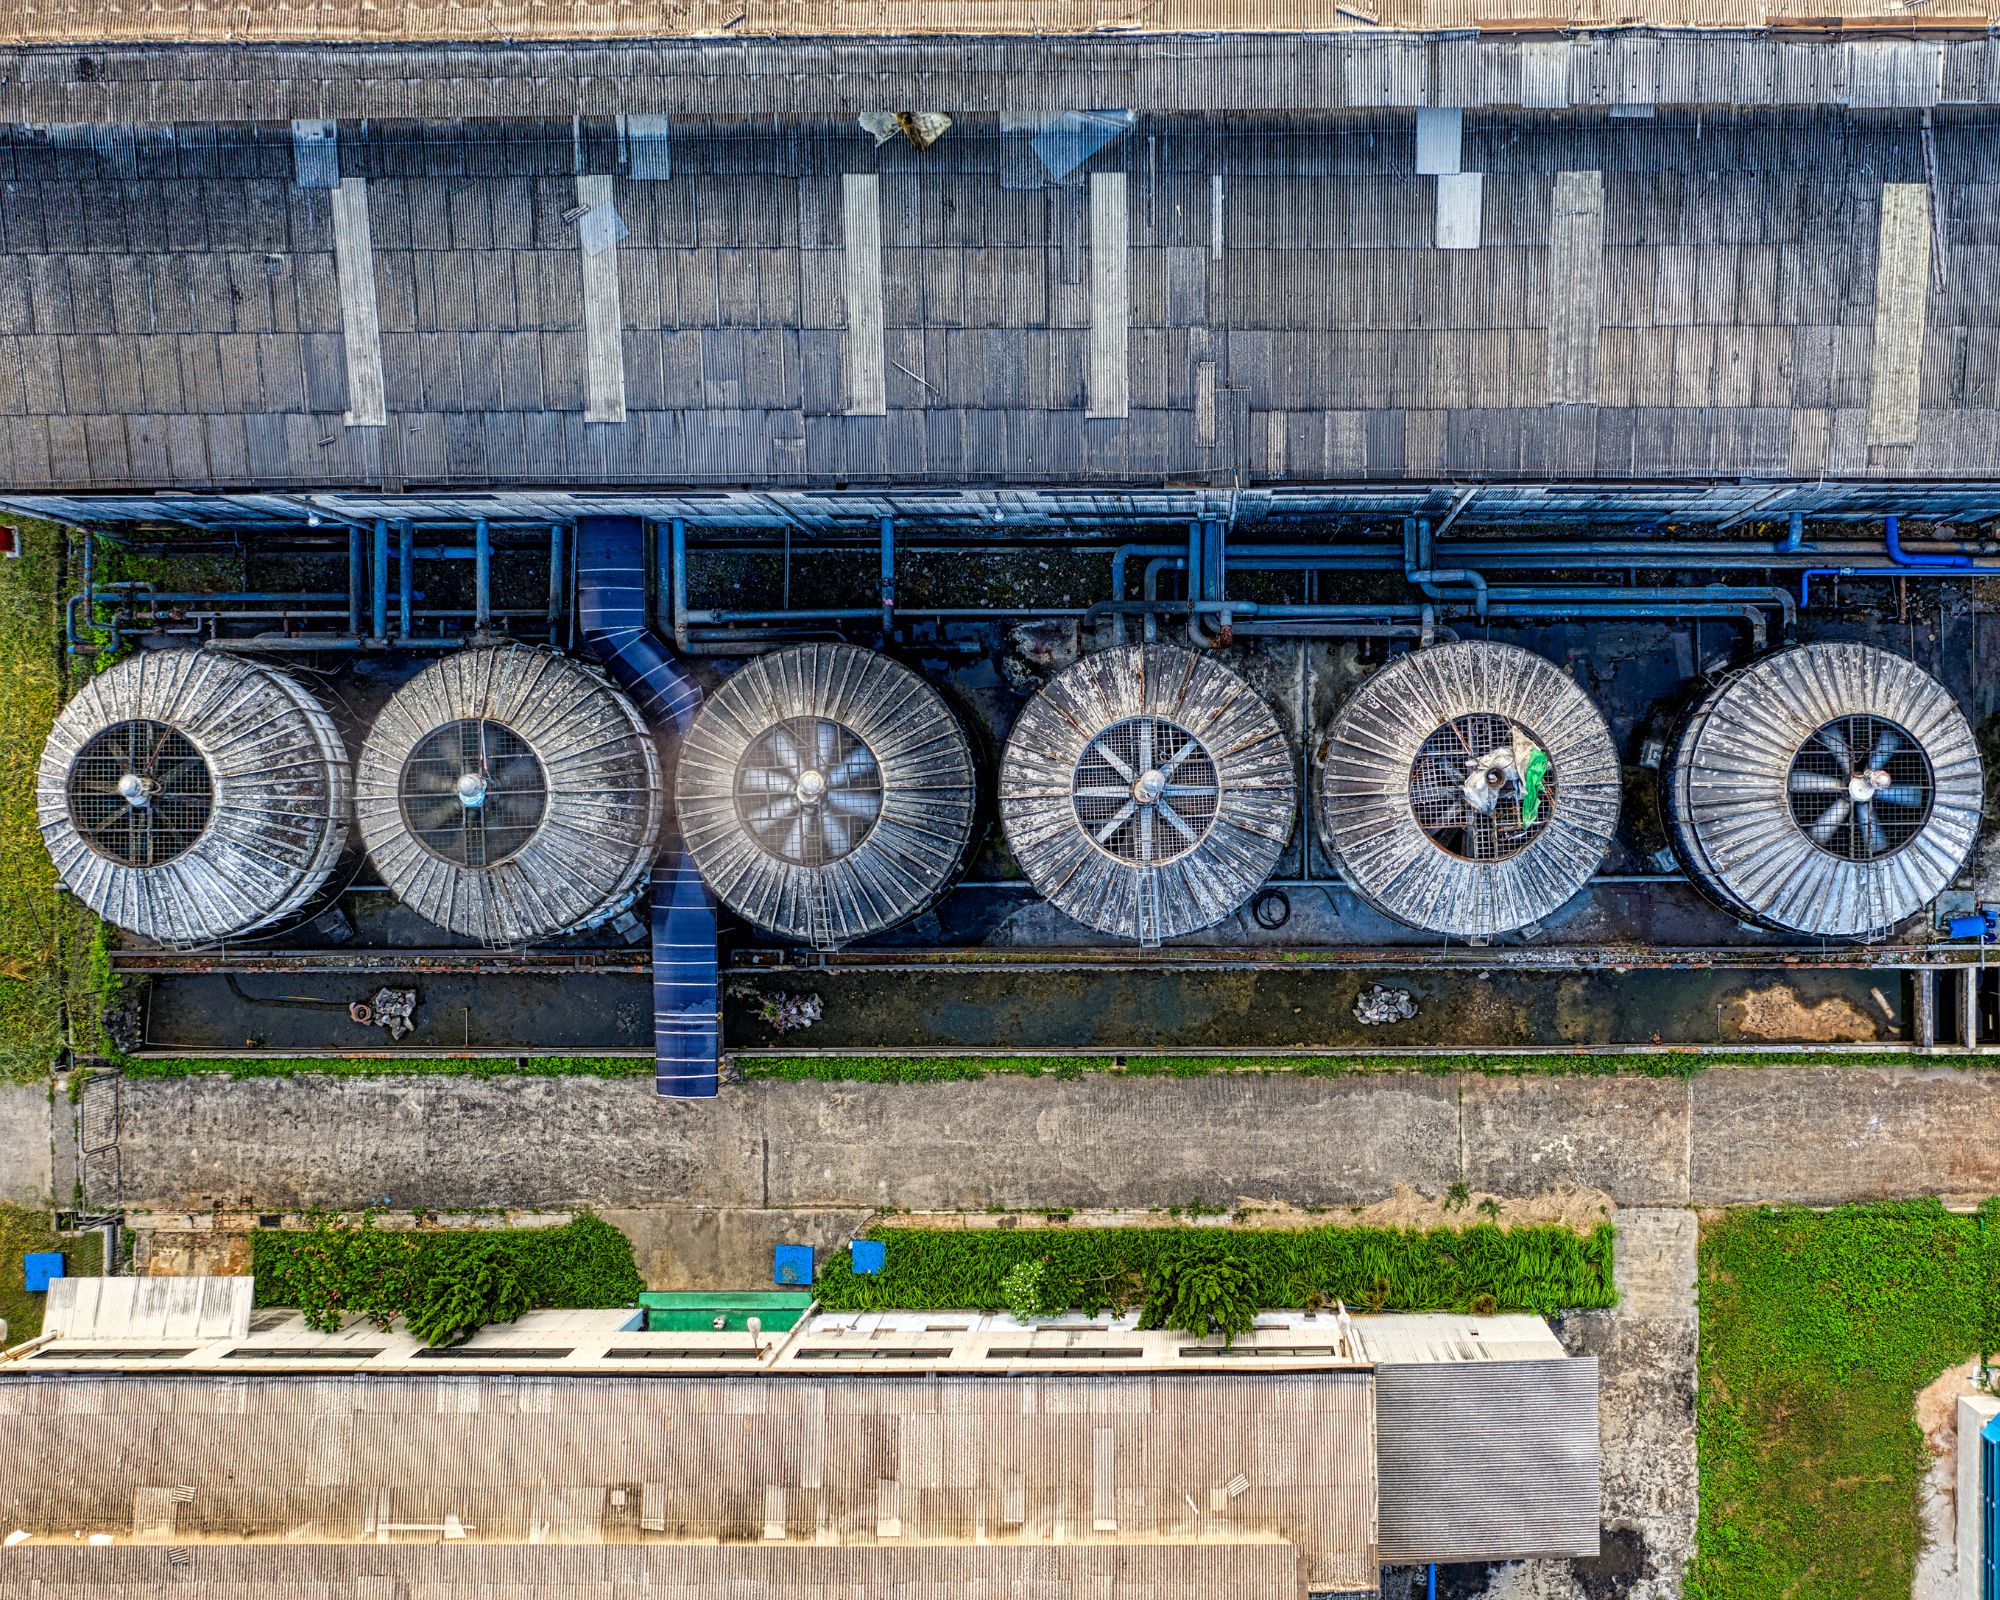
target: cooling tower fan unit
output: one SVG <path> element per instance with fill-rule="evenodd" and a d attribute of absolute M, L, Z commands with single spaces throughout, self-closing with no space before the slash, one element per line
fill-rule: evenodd
<path fill-rule="evenodd" d="M 87 682 L 59 715 L 44 749 L 37 782 L 38 825 L 61 881 L 99 916 L 131 932 L 166 945 L 198 945 L 265 927 L 302 909 L 328 882 L 347 840 L 350 790 L 346 750 L 322 703 L 284 673 L 220 652 L 181 649 L 132 655 Z"/>
<path fill-rule="evenodd" d="M 417 912 L 445 929 L 498 947 L 592 927 L 635 899 L 654 860 L 663 812 L 660 759 L 655 743 L 631 700 L 583 665 L 547 649 L 510 646 L 461 650 L 424 668 L 387 702 L 363 746 L 356 777 L 356 810 L 363 841 L 386 886 Z"/>
<path fill-rule="evenodd" d="M 951 885 L 973 842 L 978 792 L 970 747 L 956 717 L 941 696 L 915 673 L 879 653 L 841 644 L 810 644 L 754 657 L 708 698 L 681 748 L 676 775 L 676 801 L 683 837 L 706 884 L 737 915 L 765 930 L 821 948 L 833 948 L 885 930 L 925 910 Z"/>
<path fill-rule="evenodd" d="M 1379 911 L 1411 926 L 1460 937 L 1483 937 L 1521 928 L 1545 918 L 1569 901 L 1597 869 L 1612 841 L 1620 809 L 1620 768 L 1606 725 L 1591 701 L 1568 677 L 1539 656 L 1512 646 L 1480 641 L 1430 647 L 1402 657 L 1369 678 L 1341 708 L 1331 727 L 1319 774 L 1317 812 L 1323 846 L 1359 896 Z"/>
<path fill-rule="evenodd" d="M 1664 801 L 1675 845 L 1699 886 L 1742 919 L 1808 935 L 1856 939 L 1879 935 L 1919 912 L 1948 885 L 1969 856 L 1979 825 L 1983 777 L 1973 733 L 1948 689 L 1910 662 L 1880 648 L 1852 642 L 1795 646 L 1753 662 L 1710 693 L 1687 719 L 1666 777 Z"/>
<path fill-rule="evenodd" d="M 1039 892 L 1067 916 L 1091 928 L 1150 946 L 1207 927 L 1235 912 L 1270 874 L 1291 832 L 1296 798 L 1292 751 L 1268 706 L 1245 680 L 1211 658 L 1174 646 L 1152 644 L 1112 649 L 1086 657 L 1054 678 L 1025 706 L 1008 740 L 1000 778 L 1000 813 L 1013 853 Z"/>

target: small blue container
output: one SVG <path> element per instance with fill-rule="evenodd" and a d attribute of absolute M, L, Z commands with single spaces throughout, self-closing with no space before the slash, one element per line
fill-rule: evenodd
<path fill-rule="evenodd" d="M 856 1275 L 873 1275 L 881 1273 L 884 1269 L 886 1260 L 886 1244 L 882 1241 L 858 1239 L 850 1243 L 851 1266 Z"/>
<path fill-rule="evenodd" d="M 813 1282 L 813 1252 L 810 1246 L 788 1245 L 781 1244 L 774 1247 L 774 1283 L 784 1286 L 809 1285 Z"/>
<path fill-rule="evenodd" d="M 64 1253 L 58 1252 L 28 1252 L 23 1254 L 24 1278 L 26 1291 L 36 1293 L 46 1292 L 52 1280 L 66 1276 Z"/>

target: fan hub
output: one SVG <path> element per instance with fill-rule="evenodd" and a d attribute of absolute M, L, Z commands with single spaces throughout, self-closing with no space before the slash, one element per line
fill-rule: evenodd
<path fill-rule="evenodd" d="M 468 771 L 459 777 L 456 784 L 456 792 L 459 802 L 468 809 L 476 809 L 484 805 L 487 795 L 487 782 L 483 775 L 475 771 Z"/>
<path fill-rule="evenodd" d="M 116 787 L 119 795 L 129 806 L 142 807 L 150 804 L 152 795 L 157 787 L 156 783 L 134 772 L 127 772 L 118 779 Z"/>
<path fill-rule="evenodd" d="M 823 773 L 814 769 L 808 769 L 800 774 L 794 787 L 795 797 L 801 805 L 814 805 L 824 800 L 828 788 L 827 779 Z"/>
<path fill-rule="evenodd" d="M 1133 782 L 1131 791 L 1134 800 L 1140 805 L 1154 805 L 1161 799 L 1166 785 L 1166 778 L 1159 769 L 1147 769 Z"/>

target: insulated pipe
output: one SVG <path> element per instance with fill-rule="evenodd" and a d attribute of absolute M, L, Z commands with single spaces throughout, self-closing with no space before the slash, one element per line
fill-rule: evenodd
<path fill-rule="evenodd" d="M 414 531 L 412 525 L 405 521 L 399 528 L 398 576 L 399 580 L 399 639 L 406 641 L 411 637 L 412 606 L 414 590 L 413 583 L 413 557 Z"/>
<path fill-rule="evenodd" d="M 361 634 L 364 604 L 363 534 L 359 526 L 349 525 L 348 530 L 348 576 L 349 632 L 357 637 Z"/>
<path fill-rule="evenodd" d="M 893 635 L 896 594 L 896 560 L 893 518 L 885 516 L 880 519 L 879 529 L 880 543 L 880 610 L 882 626 L 885 638 Z"/>
<path fill-rule="evenodd" d="M 560 627 L 564 594 L 564 526 L 557 522 L 550 527 L 550 569 L 548 595 L 549 642 L 553 645 L 560 643 Z"/>
<path fill-rule="evenodd" d="M 372 572 L 372 639 L 383 642 L 387 636 L 388 550 L 388 525 L 385 519 L 377 519 L 373 529 Z"/>
<path fill-rule="evenodd" d="M 1430 525 L 1427 520 L 1405 519 L 1403 524 L 1404 576 L 1430 599 L 1440 601 L 1447 599 L 1439 585 L 1446 583 L 1466 585 L 1474 590 L 1475 614 L 1482 620 L 1487 616 L 1487 585 L 1483 576 L 1469 568 L 1432 568 L 1429 561 Z"/>
<path fill-rule="evenodd" d="M 1884 547 L 1891 561 L 1898 567 L 1924 569 L 1969 570 L 1973 564 L 1969 555 L 1956 552 L 1948 554 L 1921 554 L 1905 552 L 1899 539 L 1899 518 L 1893 515 L 1886 518 L 1884 524 Z"/>
<path fill-rule="evenodd" d="M 491 574 L 491 537 L 488 523 L 482 519 L 475 526 L 475 631 L 483 635 L 488 631 L 491 620 L 490 578 Z"/>

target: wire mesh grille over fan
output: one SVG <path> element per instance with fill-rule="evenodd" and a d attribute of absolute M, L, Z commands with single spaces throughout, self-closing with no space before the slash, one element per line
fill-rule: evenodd
<path fill-rule="evenodd" d="M 1240 908 L 1273 869 L 1291 831 L 1296 799 L 1292 752 L 1269 708 L 1241 677 L 1210 658 L 1173 646 L 1144 644 L 1090 655 L 1055 678 L 1023 709 L 1007 744 L 1000 780 L 1001 815 L 1013 851 L 1038 891 L 1070 918 L 1100 931 L 1152 944 L 1209 926 Z"/>
<path fill-rule="evenodd" d="M 925 909 L 948 887 L 971 845 L 978 804 L 971 750 L 955 716 L 939 694 L 910 670 L 880 654 L 845 645 L 815 643 L 753 658 L 708 698 L 683 747 L 675 781 L 680 827 L 702 877 L 721 900 L 750 923 L 827 949 L 884 930 Z"/>
<path fill-rule="evenodd" d="M 1687 720 L 1665 780 L 1666 810 L 1675 845 L 1700 885 L 1739 917 L 1815 936 L 1855 938 L 1878 934 L 1916 914 L 1952 881 L 1976 839 L 1982 792 L 1981 764 L 1971 730 L 1948 690 L 1908 661 L 1877 647 L 1846 643 L 1797 646 L 1753 662 L 1709 694 Z"/>
<path fill-rule="evenodd" d="M 420 844 L 446 859 L 474 867 L 493 867 L 517 854 L 534 835 L 547 811 L 549 784 L 533 751 L 509 726 L 486 717 L 469 717 L 446 724 L 421 741 L 405 763 L 399 786 L 404 821 Z"/>
<path fill-rule="evenodd" d="M 290 676 L 236 657 L 194 650 L 140 652 L 91 679 L 61 713 L 45 747 L 37 783 L 38 823 L 60 877 L 97 915 L 144 937 L 168 944 L 199 944 L 263 927 L 302 908 L 327 882 L 345 845 L 350 791 L 346 751 L 325 708 Z"/>
<path fill-rule="evenodd" d="M 547 649 L 513 646 L 460 651 L 423 669 L 388 701 L 364 744 L 357 772 L 356 809 L 362 836 L 384 883 L 414 910 L 446 929 L 491 944 L 506 945 L 595 925 L 634 899 L 654 858 L 664 806 L 658 749 L 631 701 L 583 665 Z"/>
<path fill-rule="evenodd" d="M 1320 767 L 1317 806 L 1322 842 L 1358 894 L 1385 914 L 1414 926 L 1466 937 L 1506 932 L 1547 917 L 1571 899 L 1597 868 L 1611 842 L 1620 810 L 1620 768 L 1603 719 L 1579 687 L 1547 661 L 1517 647 L 1479 641 L 1428 648 L 1402 657 L 1369 678 L 1335 716 Z"/>

